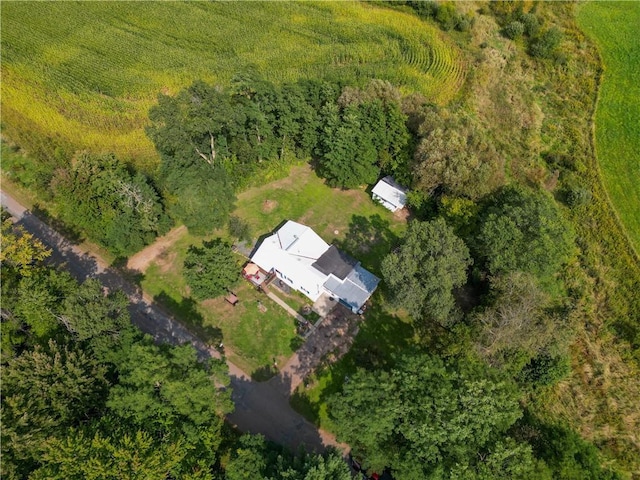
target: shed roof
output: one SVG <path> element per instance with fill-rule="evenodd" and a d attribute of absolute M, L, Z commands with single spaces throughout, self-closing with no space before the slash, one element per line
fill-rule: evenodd
<path fill-rule="evenodd" d="M 382 179 L 376 184 L 372 190 L 372 194 L 399 208 L 405 206 L 407 201 L 406 196 L 407 189 L 401 186 L 394 181 L 392 177 L 388 176 Z"/>

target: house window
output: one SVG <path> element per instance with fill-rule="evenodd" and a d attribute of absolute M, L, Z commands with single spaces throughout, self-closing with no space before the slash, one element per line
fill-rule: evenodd
<path fill-rule="evenodd" d="M 299 288 L 305 293 L 308 294 L 310 294 L 310 292 L 304 288 L 302 287 Z"/>

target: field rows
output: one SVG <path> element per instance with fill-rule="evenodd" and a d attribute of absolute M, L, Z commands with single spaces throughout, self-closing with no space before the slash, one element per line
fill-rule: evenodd
<path fill-rule="evenodd" d="M 159 92 L 174 93 L 196 79 L 225 84 L 240 70 L 253 67 L 271 81 L 284 82 L 311 77 L 329 78 L 364 83 L 370 78 L 382 78 L 397 84 L 405 91 L 419 91 L 432 101 L 445 104 L 454 96 L 464 80 L 465 70 L 459 49 L 445 40 L 437 29 L 408 14 L 358 3 L 203 2 L 5 2 L 2 11 L 3 73 L 2 108 L 12 113 L 5 122 L 20 118 L 14 129 L 28 125 L 31 130 L 45 136 L 58 137 L 79 148 L 106 149 L 144 164 L 156 158 L 152 146 L 144 137 L 143 128 L 147 121 L 147 112 Z"/>

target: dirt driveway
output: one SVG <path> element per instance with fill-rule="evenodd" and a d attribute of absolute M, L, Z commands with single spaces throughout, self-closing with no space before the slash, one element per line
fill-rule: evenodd
<path fill-rule="evenodd" d="M 136 270 L 142 273 L 144 273 L 151 263 L 167 251 L 187 230 L 185 226 L 180 226 L 173 229 L 164 236 L 157 238 L 155 242 L 129 258 L 127 265 L 128 270 Z"/>

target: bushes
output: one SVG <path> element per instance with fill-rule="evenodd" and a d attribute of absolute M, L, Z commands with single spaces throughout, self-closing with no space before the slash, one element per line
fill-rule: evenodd
<path fill-rule="evenodd" d="M 52 182 L 52 190 L 60 208 L 62 219 L 71 225 L 77 225 L 93 239 L 99 242 L 117 256 L 125 256 L 137 251 L 154 240 L 157 235 L 165 233 L 171 225 L 164 212 L 159 196 L 146 177 L 141 174 L 132 174 L 112 155 L 95 156 L 82 153 L 74 162 L 69 170 L 59 168 Z"/>
<path fill-rule="evenodd" d="M 447 2 L 441 2 L 416 0 L 409 0 L 404 2 L 395 2 L 398 4 L 404 4 L 410 7 L 420 18 L 427 19 L 432 19 L 436 21 L 443 30 L 448 31 L 454 29 L 463 32 L 468 31 L 473 24 L 473 16 L 458 13 L 454 4 Z"/>
<path fill-rule="evenodd" d="M 552 58 L 552 57 L 560 43 L 562 39 L 562 34 L 558 28 L 554 27 L 545 31 L 531 42 L 529 48 L 529 52 L 532 56 L 540 58 Z"/>
<path fill-rule="evenodd" d="M 526 37 L 528 46 L 527 51 L 533 57 L 546 59 L 553 58 L 562 39 L 562 32 L 555 26 L 541 31 L 541 20 L 534 12 L 523 13 L 521 5 L 514 10 L 503 10 L 492 8 L 497 17 L 503 27 L 502 31 L 503 35 L 510 39 L 515 40 L 524 35 Z M 504 2 L 492 2 L 492 5 L 498 4 Z"/>
<path fill-rule="evenodd" d="M 505 35 L 509 38 L 513 40 L 518 38 L 523 35 L 525 31 L 525 27 L 523 23 L 519 21 L 513 21 L 506 26 L 503 31 Z"/>

